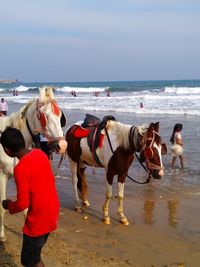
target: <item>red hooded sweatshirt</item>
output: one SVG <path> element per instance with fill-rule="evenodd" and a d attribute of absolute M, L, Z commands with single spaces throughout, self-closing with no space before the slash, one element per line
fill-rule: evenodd
<path fill-rule="evenodd" d="M 21 158 L 19 162 L 16 166 L 14 170 L 14 175 L 17 188 L 17 201 L 9 201 L 8 207 L 11 214 L 17 213 L 22 211 L 28 207 L 28 211 L 23 230 L 24 233 L 30 236 L 35 237 L 43 235 L 52 231 L 57 228 L 57 224 L 59 213 L 59 202 L 56 190 L 55 181 L 48 158 L 43 152 L 38 149 L 34 149 Z"/>

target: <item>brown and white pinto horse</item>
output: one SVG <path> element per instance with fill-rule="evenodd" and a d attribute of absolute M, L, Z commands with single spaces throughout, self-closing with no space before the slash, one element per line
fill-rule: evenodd
<path fill-rule="evenodd" d="M 92 131 L 94 132 L 92 139 L 93 143 L 92 145 L 88 143 L 88 137 L 80 137 L 77 133 L 80 129 L 84 130 L 77 125 L 73 125 L 66 133 L 66 140 L 68 144 L 67 151 L 68 156 L 72 173 L 72 180 L 75 192 L 76 202 L 76 210 L 81 212 L 81 206 L 77 186 L 81 191 L 81 196 L 83 205 L 89 206 L 89 203 L 87 199 L 86 180 L 85 171 L 86 165 L 105 168 L 107 182 L 106 197 L 103 207 L 104 216 L 103 220 L 106 224 L 110 224 L 109 210 L 109 202 L 112 196 L 112 189 L 113 179 L 116 174 L 118 177 L 118 213 L 120 217 L 120 222 L 126 225 L 129 224 L 128 220 L 124 214 L 123 209 L 124 186 L 126 175 L 130 166 L 134 159 L 134 152 L 141 152 L 141 158 L 146 162 L 146 166 L 153 178 L 160 179 L 164 174 L 162 160 L 162 155 L 166 150 L 166 146 L 162 142 L 159 133 L 159 123 L 152 123 L 149 125 L 135 126 L 124 124 L 114 120 L 110 120 L 109 117 L 104 122 L 104 127 L 102 127 L 100 132 L 101 138 L 100 146 L 95 149 L 95 139 L 94 135 L 97 134 L 97 129 L 103 124 L 97 124 Z M 90 133 L 90 129 L 87 129 Z"/>

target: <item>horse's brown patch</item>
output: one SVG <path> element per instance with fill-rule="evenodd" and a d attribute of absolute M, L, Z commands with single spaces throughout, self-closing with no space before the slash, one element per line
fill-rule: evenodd
<path fill-rule="evenodd" d="M 107 178 L 109 184 L 112 185 L 114 176 L 117 175 L 118 175 L 118 182 L 124 183 L 125 181 L 126 175 L 131 164 L 134 158 L 133 154 L 129 151 L 131 150 L 124 150 L 123 148 L 119 147 L 114 151 L 114 152 L 110 160 L 108 165 Z"/>
<path fill-rule="evenodd" d="M 80 142 L 81 138 L 78 138 L 74 137 L 74 131 L 80 126 L 76 125 L 74 125 L 70 128 L 69 128 L 66 134 L 66 140 L 68 144 L 67 151 L 68 154 L 70 158 L 74 161 L 78 163 L 79 162 L 82 151 L 80 146 Z"/>

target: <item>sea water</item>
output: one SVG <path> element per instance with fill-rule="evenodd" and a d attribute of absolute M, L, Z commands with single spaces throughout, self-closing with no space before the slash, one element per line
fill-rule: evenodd
<path fill-rule="evenodd" d="M 4 84 L 0 84 L 0 96 L 5 97 L 8 102 L 12 101 L 21 103 L 25 103 L 34 97 L 37 97 L 39 88 L 43 86 L 53 86 L 55 89 L 55 94 L 59 104 L 63 108 L 71 110 L 100 111 L 112 112 L 113 111 L 124 113 L 155 114 L 169 114 L 192 115 L 200 116 L 200 80 L 183 80 L 181 81 L 149 81 L 105 82 L 87 82 L 71 83 L 67 82 L 63 83 L 26 83 Z M 18 91 L 19 96 L 13 96 L 14 89 Z M 74 90 L 76 93 L 76 98 L 71 94 Z M 108 89 L 110 93 L 109 98 L 107 95 Z M 140 107 L 140 103 L 142 103 L 142 108 Z"/>

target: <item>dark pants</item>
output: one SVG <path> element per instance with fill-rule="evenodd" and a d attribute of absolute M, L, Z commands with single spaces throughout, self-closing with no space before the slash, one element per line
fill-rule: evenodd
<path fill-rule="evenodd" d="M 21 262 L 23 266 L 30 267 L 35 265 L 41 261 L 41 252 L 42 248 L 48 239 L 49 233 L 46 234 L 38 237 L 31 237 L 25 234 L 23 234 L 23 242 L 21 256 Z"/>

